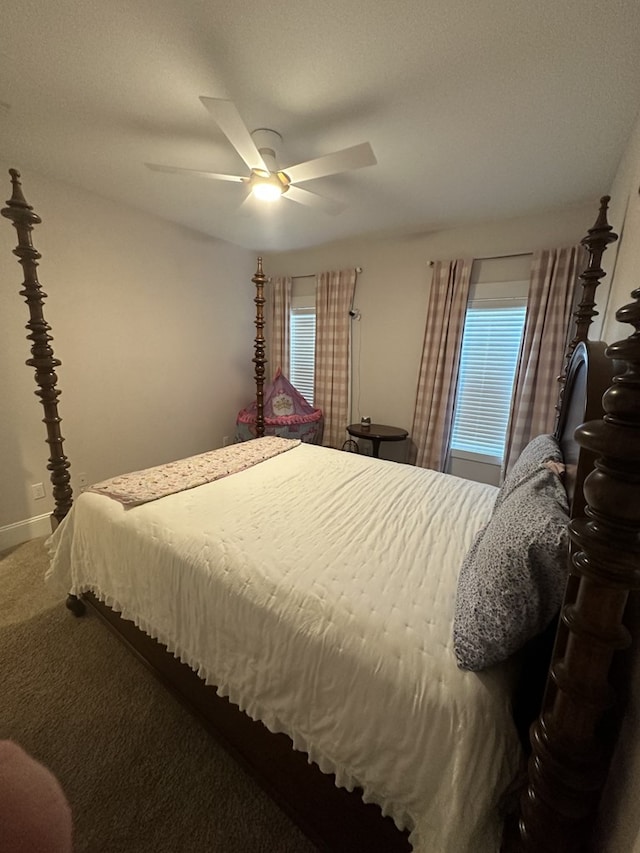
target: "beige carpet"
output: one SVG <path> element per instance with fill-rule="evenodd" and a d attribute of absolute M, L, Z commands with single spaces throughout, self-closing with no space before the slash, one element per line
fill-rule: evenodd
<path fill-rule="evenodd" d="M 314 853 L 316 849 L 256 784 L 184 709 L 94 616 L 75 619 L 45 587 L 42 579 L 48 561 L 40 538 L 0 556 L 0 737 L 14 739 L 58 776 L 74 813 L 75 850 L 93 853 L 212 853 Z"/>

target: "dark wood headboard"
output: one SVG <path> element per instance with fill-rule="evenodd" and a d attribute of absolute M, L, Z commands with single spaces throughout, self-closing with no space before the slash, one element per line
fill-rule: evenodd
<path fill-rule="evenodd" d="M 585 422 L 602 416 L 602 400 L 604 394 L 611 384 L 615 366 L 613 361 L 605 357 L 606 344 L 601 341 L 594 342 L 582 341 L 576 345 L 566 375 L 563 405 L 560 411 L 554 435 L 560 443 L 566 468 L 565 475 L 565 483 L 570 503 L 570 514 L 572 518 L 583 516 L 585 507 L 583 485 L 585 478 L 594 467 L 595 457 L 588 451 L 582 451 L 575 437 L 576 429 Z"/>

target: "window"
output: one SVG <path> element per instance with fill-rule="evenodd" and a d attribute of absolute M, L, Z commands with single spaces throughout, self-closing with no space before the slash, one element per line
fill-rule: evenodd
<path fill-rule="evenodd" d="M 316 316 L 314 307 L 296 308 L 292 307 L 290 315 L 290 374 L 289 378 L 292 384 L 303 396 L 310 405 L 314 405 L 314 372 Z"/>
<path fill-rule="evenodd" d="M 497 464 L 502 462 L 516 369 L 525 320 L 526 305 L 521 298 L 502 300 L 491 299 L 474 301 L 468 305 L 465 321 L 452 435 L 450 445 L 452 456 Z"/>

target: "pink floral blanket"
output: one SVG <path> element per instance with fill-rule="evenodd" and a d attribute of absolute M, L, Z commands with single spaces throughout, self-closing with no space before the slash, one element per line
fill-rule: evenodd
<path fill-rule="evenodd" d="M 117 500 L 126 508 L 134 507 L 172 494 L 199 486 L 241 471 L 299 445 L 301 441 L 272 436 L 265 436 L 173 462 L 111 478 L 91 486 L 87 491 L 95 492 Z"/>

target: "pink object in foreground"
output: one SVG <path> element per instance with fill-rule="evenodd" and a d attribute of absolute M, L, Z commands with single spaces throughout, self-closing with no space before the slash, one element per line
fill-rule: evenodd
<path fill-rule="evenodd" d="M 0 741 L 0 853 L 72 853 L 72 822 L 71 809 L 59 783 L 53 773 L 26 753 L 23 749 L 12 741 Z"/>

